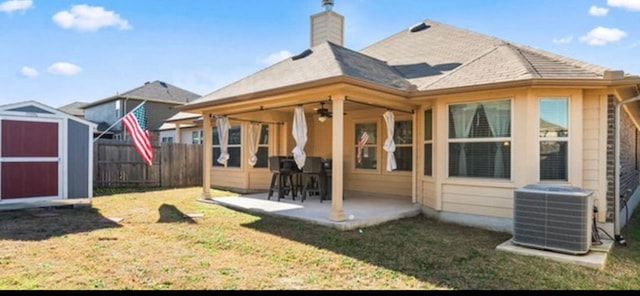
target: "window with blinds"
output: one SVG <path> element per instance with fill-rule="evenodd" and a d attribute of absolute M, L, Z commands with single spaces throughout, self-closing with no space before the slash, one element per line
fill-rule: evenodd
<path fill-rule="evenodd" d="M 470 177 L 504 179 L 511 179 L 511 117 L 511 100 L 482 102 L 449 105 L 449 177 Z"/>

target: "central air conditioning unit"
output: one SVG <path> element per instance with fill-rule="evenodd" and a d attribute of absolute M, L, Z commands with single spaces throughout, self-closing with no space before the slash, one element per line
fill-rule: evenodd
<path fill-rule="evenodd" d="M 542 185 L 528 185 L 514 191 L 514 234 L 512 242 L 517 245 L 558 252 L 579 255 L 588 253 L 592 243 L 593 200 L 591 196 L 593 192 L 575 187 Z"/>

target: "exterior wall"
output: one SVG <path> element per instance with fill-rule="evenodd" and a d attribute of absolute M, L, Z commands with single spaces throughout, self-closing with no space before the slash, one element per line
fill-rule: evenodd
<path fill-rule="evenodd" d="M 240 168 L 235 168 L 211 167 L 211 183 L 212 187 L 241 193 L 264 192 L 269 189 L 271 178 L 271 173 L 269 168 L 259 168 L 251 167 L 248 163 L 249 154 L 248 150 L 245 146 L 249 141 L 249 137 L 247 128 L 250 122 L 229 120 L 231 125 L 242 125 L 242 142 Z M 251 118 L 252 121 L 261 121 L 269 123 L 269 155 L 290 155 L 295 145 L 291 133 L 293 114 L 286 112 L 272 112 L 266 111 L 252 114 L 250 113 L 244 114 L 247 118 Z M 313 145 L 309 140 L 306 147 Z M 310 135 L 312 130 L 310 127 L 309 131 Z M 280 122 L 284 124 L 274 124 Z M 216 162 L 215 158 L 211 161 Z M 188 135 L 191 136 L 190 130 Z M 215 121 L 213 127 L 215 129 Z M 188 129 L 183 129 L 183 132 Z M 307 120 L 309 124 L 309 118 Z"/>
<path fill-rule="evenodd" d="M 619 174 L 620 178 L 620 194 L 623 195 L 628 190 L 635 191 L 639 184 L 640 175 L 638 169 L 638 159 L 640 151 L 638 151 L 638 130 L 629 113 L 627 112 L 626 107 L 623 107 L 620 113 L 620 161 L 621 169 Z M 616 100 L 611 96 L 608 101 L 608 117 L 609 121 L 608 140 L 609 145 L 608 156 L 608 164 L 607 168 L 609 176 L 615 176 L 615 151 L 613 148 L 615 144 L 615 106 Z M 615 179 L 609 179 L 607 198 L 607 222 L 613 222 L 614 216 L 615 200 L 614 202 L 615 186 Z M 623 205 L 620 205 L 621 210 Z"/>
<path fill-rule="evenodd" d="M 603 145 L 600 141 L 593 142 L 594 137 L 591 133 L 595 131 L 599 134 L 603 127 L 602 120 L 602 102 L 599 96 L 586 97 L 579 89 L 515 89 L 511 91 L 487 92 L 437 98 L 424 105 L 422 109 L 432 106 L 434 119 L 433 166 L 433 177 L 423 176 L 423 167 L 418 171 L 419 195 L 416 200 L 421 201 L 428 213 L 455 222 L 492 229 L 511 231 L 513 215 L 513 202 L 514 190 L 530 184 L 542 183 L 580 187 L 586 184 L 590 189 L 599 191 L 602 186 L 604 163 Z M 456 103 L 489 101 L 510 98 L 512 111 L 511 140 L 511 178 L 505 179 L 449 177 L 448 168 L 449 151 L 448 146 L 449 132 L 448 105 Z M 569 163 L 568 182 L 541 182 L 539 175 L 539 101 L 540 97 L 569 97 Z M 424 154 L 424 145 L 417 145 L 418 156 Z M 418 139 L 422 133 L 422 128 L 419 128 Z M 421 119 L 419 125 L 423 124 Z"/>
<path fill-rule="evenodd" d="M 344 123 L 344 188 L 345 192 L 353 191 L 358 192 L 368 192 L 385 195 L 404 196 L 408 198 L 412 196 L 412 171 L 399 171 L 387 172 L 387 152 L 382 147 L 386 138 L 387 128 L 383 118 L 383 113 L 387 110 L 373 109 L 368 109 L 363 111 L 349 111 Z M 374 170 L 356 169 L 356 160 L 355 149 L 356 145 L 355 124 L 362 122 L 377 122 L 377 145 L 376 150 L 377 168 Z M 394 112 L 395 121 L 412 119 L 412 115 L 398 112 Z M 413 169 L 414 170 L 418 169 L 415 163 Z M 418 136 L 413 135 L 415 140 Z"/>
<path fill-rule="evenodd" d="M 111 101 L 85 109 L 84 118 L 89 121 L 99 124 L 104 122 L 110 126 L 120 118 L 124 114 L 121 110 L 122 108 L 122 104 L 120 104 L 120 110 L 116 109 L 117 104 L 115 100 Z M 113 127 L 111 131 L 115 133 L 121 132 L 123 127 L 120 123 L 119 125 Z"/>
<path fill-rule="evenodd" d="M 139 100 L 118 99 L 116 100 L 110 101 L 85 109 L 85 119 L 98 124 L 105 122 L 109 127 L 123 116 L 138 106 L 143 101 Z M 176 104 L 169 104 L 147 101 L 145 105 L 147 116 L 147 129 L 151 130 L 155 130 L 160 127 L 165 120 L 178 113 L 177 109 L 174 108 Z M 122 133 L 124 125 L 120 122 L 110 130 L 114 133 Z"/>
<path fill-rule="evenodd" d="M 68 144 L 67 170 L 68 172 L 67 176 L 68 198 L 83 198 L 92 197 L 91 193 L 93 189 L 90 185 L 92 180 L 88 177 L 93 175 L 90 171 L 90 160 L 92 156 L 92 146 L 88 144 L 91 136 L 88 125 L 81 124 L 73 120 L 68 120 L 68 134 L 67 138 Z"/>
<path fill-rule="evenodd" d="M 584 115 L 583 132 L 584 136 L 583 153 L 583 188 L 593 191 L 594 205 L 599 209 L 603 209 L 598 211 L 598 221 L 602 222 L 606 222 L 607 206 L 607 194 L 608 190 L 607 177 L 607 153 L 608 135 L 607 131 L 608 121 L 607 114 L 608 110 L 607 106 L 608 102 L 606 95 L 598 94 L 590 94 L 586 93 L 584 99 L 584 106 L 583 111 Z"/>

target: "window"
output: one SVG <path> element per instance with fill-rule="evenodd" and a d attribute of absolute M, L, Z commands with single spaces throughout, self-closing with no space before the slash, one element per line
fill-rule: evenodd
<path fill-rule="evenodd" d="M 173 143 L 173 137 L 162 137 L 161 141 L 162 143 L 166 143 L 170 144 Z"/>
<path fill-rule="evenodd" d="M 203 144 L 204 139 L 203 138 L 203 131 L 201 130 L 199 131 L 192 131 L 192 144 Z"/>
<path fill-rule="evenodd" d="M 240 168 L 241 166 L 241 138 L 242 140 L 241 126 L 237 125 L 232 125 L 229 130 L 228 144 L 228 148 L 229 158 L 227 162 L 227 167 Z M 218 137 L 218 132 L 217 128 L 212 128 L 213 152 L 213 167 L 223 167 L 225 166 L 217 162 L 217 160 L 221 153 L 221 148 L 220 141 Z"/>
<path fill-rule="evenodd" d="M 356 155 L 355 163 L 357 169 L 370 169 L 374 170 L 377 169 L 377 123 L 373 122 L 374 123 L 358 123 L 355 127 L 355 147 Z"/>
<path fill-rule="evenodd" d="M 569 112 L 568 107 L 568 99 L 564 98 L 542 98 L 540 101 L 540 118 L 539 135 L 540 157 L 540 180 L 557 180 L 568 181 L 568 146 L 569 140 L 568 117 Z"/>
<path fill-rule="evenodd" d="M 268 168 L 269 146 L 269 125 L 262 125 L 257 155 L 257 162 L 254 168 Z"/>
<path fill-rule="evenodd" d="M 413 133 L 412 120 L 399 120 L 395 122 L 394 133 L 394 142 L 396 145 L 396 149 L 394 153 L 396 161 L 397 167 L 397 171 L 412 171 L 413 157 Z"/>
<path fill-rule="evenodd" d="M 510 179 L 511 175 L 511 100 L 502 100 L 489 102 L 449 105 L 449 176 L 456 177 L 475 177 L 501 179 Z"/>
<path fill-rule="evenodd" d="M 424 111 L 424 176 L 432 176 L 433 164 L 433 110 L 429 109 Z"/>

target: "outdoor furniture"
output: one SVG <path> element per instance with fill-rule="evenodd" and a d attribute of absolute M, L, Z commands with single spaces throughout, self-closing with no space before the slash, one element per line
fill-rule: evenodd
<path fill-rule="evenodd" d="M 303 203 L 307 196 L 308 195 L 319 195 L 321 203 L 325 198 L 327 193 L 326 180 L 326 174 L 323 163 L 321 157 L 310 157 L 308 156 L 305 161 L 305 165 L 302 169 L 302 177 L 303 181 L 302 196 L 301 200 Z"/>
<path fill-rule="evenodd" d="M 283 198 L 290 194 L 294 201 L 297 194 L 296 189 L 296 184 L 294 181 L 294 175 L 297 171 L 297 167 L 293 159 L 281 156 L 271 156 L 269 159 L 269 168 L 272 174 L 268 198 L 270 200 L 276 190 L 278 193 L 278 201 Z"/>

